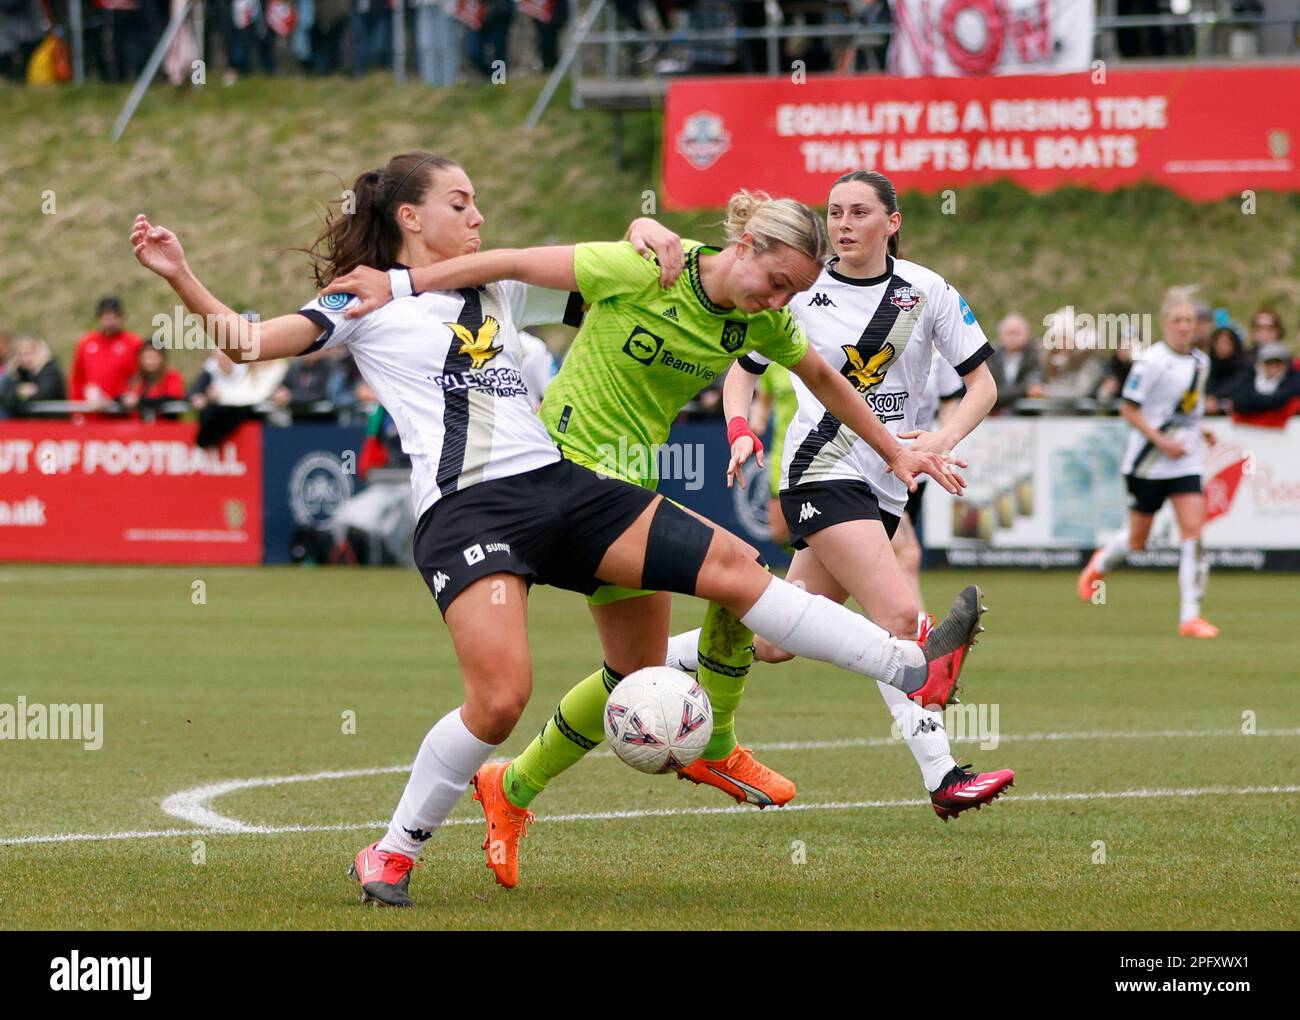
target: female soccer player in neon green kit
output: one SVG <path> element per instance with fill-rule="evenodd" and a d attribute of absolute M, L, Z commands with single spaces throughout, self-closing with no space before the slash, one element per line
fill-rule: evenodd
<path fill-rule="evenodd" d="M 670 288 L 659 287 L 660 271 L 625 242 L 483 253 L 383 277 L 360 269 L 335 281 L 325 292 L 349 292 L 362 299 L 349 314 L 361 315 L 385 301 L 393 284 L 399 294 L 517 280 L 544 287 L 579 291 L 591 307 L 563 368 L 546 393 L 541 414 L 553 439 L 568 459 L 653 489 L 656 484 L 653 456 L 683 405 L 710 379 L 750 350 L 785 365 L 878 451 L 905 484 L 923 471 L 954 492 L 963 484 L 940 453 L 913 453 L 898 444 L 845 380 L 814 353 L 784 306 L 814 280 L 830 250 L 820 217 L 799 203 L 741 193 L 728 206 L 726 250 L 686 241 L 685 271 Z M 569 692 L 538 738 L 513 763 L 484 765 L 474 780 L 488 819 L 488 863 L 503 886 L 518 882 L 517 844 L 529 817 L 527 806 L 550 781 L 603 739 L 602 712 L 608 692 L 631 670 L 664 662 L 670 609 L 669 595 L 606 587 L 589 599 L 604 648 L 618 650 L 618 657 Z M 715 735 L 704 757 L 733 781 L 775 789 L 767 803 L 788 801 L 794 787 L 736 746 L 731 718 L 752 659 L 752 633 L 720 606 L 711 606 L 706 619 L 700 679 L 715 708 Z"/>

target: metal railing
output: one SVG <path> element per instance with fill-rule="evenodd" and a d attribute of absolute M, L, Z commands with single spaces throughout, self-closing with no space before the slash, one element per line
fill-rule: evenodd
<path fill-rule="evenodd" d="M 563 56 L 526 121 L 528 126 L 535 126 L 563 80 L 571 75 L 575 83 L 575 105 L 582 105 L 581 81 L 599 80 L 613 82 L 647 77 L 641 73 L 624 73 L 624 69 L 635 63 L 629 56 L 631 50 L 686 51 L 693 45 L 714 43 L 739 48 L 748 43 L 763 42 L 767 76 L 778 76 L 790 72 L 780 61 L 781 42 L 793 39 L 848 40 L 851 44 L 841 56 L 841 62 L 852 59 L 863 46 L 887 44 L 893 33 L 893 25 L 858 22 L 846 11 L 842 22 L 817 25 L 776 21 L 771 14 L 780 12 L 777 4 L 767 4 L 767 24 L 753 27 L 734 25 L 711 28 L 675 27 L 641 31 L 618 28 L 616 10 L 604 0 L 592 0 L 577 18 Z M 1134 58 L 1119 57 L 1116 31 L 1149 28 L 1189 28 L 1195 33 L 1192 52 L 1163 59 L 1205 60 L 1208 56 L 1206 42 L 1217 28 L 1257 29 L 1276 25 L 1294 28 L 1286 54 L 1270 54 L 1265 59 L 1300 59 L 1300 9 L 1282 13 L 1234 14 L 1226 0 L 1219 0 L 1213 9 L 1193 10 L 1183 15 L 1166 14 L 1121 16 L 1103 12 L 1096 17 L 1094 53 L 1100 58 L 1121 63 Z M 1102 0 L 1103 11 L 1114 10 L 1115 0 Z M 654 78 L 672 77 L 651 69 Z M 1239 56 L 1233 63 L 1249 62 Z M 597 69 L 604 73 L 586 74 Z"/>

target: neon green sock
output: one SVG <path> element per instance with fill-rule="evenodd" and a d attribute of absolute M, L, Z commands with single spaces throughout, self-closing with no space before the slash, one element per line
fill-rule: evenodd
<path fill-rule="evenodd" d="M 605 666 L 570 690 L 562 699 L 554 715 L 524 751 L 508 765 L 502 782 L 508 800 L 517 807 L 524 808 L 545 789 L 549 781 L 573 765 L 604 740 L 603 712 L 607 697 L 623 676 Z"/>
<path fill-rule="evenodd" d="M 753 633 L 737 618 L 721 606 L 711 603 L 706 613 L 699 640 L 698 678 L 711 703 L 713 711 L 713 734 L 703 754 L 704 759 L 718 760 L 726 757 L 737 745 L 734 727 L 734 713 L 742 697 L 748 674 L 754 659 Z"/>

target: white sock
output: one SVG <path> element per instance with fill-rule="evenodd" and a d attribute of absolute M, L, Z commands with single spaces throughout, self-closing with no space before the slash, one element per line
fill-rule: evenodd
<path fill-rule="evenodd" d="M 1200 616 L 1201 603 L 1208 575 L 1208 560 L 1205 556 L 1199 539 L 1189 539 L 1181 543 L 1178 575 L 1180 594 L 1180 623 L 1185 623 L 1189 620 Z"/>
<path fill-rule="evenodd" d="M 912 753 L 921 771 L 926 790 L 933 792 L 947 773 L 957 765 L 951 753 L 949 739 L 945 729 L 943 711 L 928 711 L 915 703 L 902 690 L 883 683 L 877 684 L 904 741 Z"/>
<path fill-rule="evenodd" d="M 921 667 L 923 673 L 926 661 L 922 649 L 915 642 L 896 639 L 864 617 L 822 596 L 816 596 L 779 578 L 773 578 L 753 607 L 740 619 L 746 627 L 792 654 L 830 663 L 889 684 L 901 681 L 907 667 Z"/>
<path fill-rule="evenodd" d="M 416 859 L 425 842 L 442 823 L 465 791 L 470 780 L 496 747 L 477 738 L 465 727 L 458 707 L 438 721 L 424 738 L 413 764 L 410 778 L 379 847 L 381 851 L 398 852 Z"/>
<path fill-rule="evenodd" d="M 698 671 L 698 645 L 702 627 L 694 630 L 671 636 L 669 639 L 665 664 L 669 667 L 692 673 Z"/>
<path fill-rule="evenodd" d="M 1129 550 L 1129 533 L 1127 527 L 1115 534 L 1103 545 L 1098 565 L 1103 574 L 1125 563 Z"/>

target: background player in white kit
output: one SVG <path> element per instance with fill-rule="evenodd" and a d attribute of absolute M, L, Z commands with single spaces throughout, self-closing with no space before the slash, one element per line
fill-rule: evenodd
<path fill-rule="evenodd" d="M 1161 309 L 1163 340 L 1136 360 L 1122 391 L 1121 415 L 1131 428 L 1122 468 L 1130 498 L 1129 526 L 1096 551 L 1078 579 L 1078 594 L 1083 601 L 1090 601 L 1102 576 L 1125 561 L 1128 551 L 1145 549 L 1154 517 L 1166 499 L 1171 499 L 1181 535 L 1179 568 L 1180 612 L 1179 635 L 1206 639 L 1218 636 L 1219 630 L 1200 616 L 1209 567 L 1202 545 L 1205 505 L 1202 488 L 1205 443 L 1214 444 L 1215 434 L 1202 428 L 1209 357 L 1194 346 L 1196 319 L 1192 288 L 1172 288 L 1167 293 Z"/>
<path fill-rule="evenodd" d="M 893 184 L 880 173 L 861 171 L 843 175 L 831 189 L 826 224 L 836 252 L 811 289 L 796 296 L 789 306 L 818 352 L 850 381 L 889 430 L 923 452 L 948 452 L 983 420 L 996 402 L 996 386 L 985 361 L 993 352 L 968 305 L 941 276 L 922 266 L 896 258 L 901 217 Z M 907 505 L 908 491 L 875 452 L 831 415 L 797 378 L 798 411 L 786 435 L 780 497 L 796 554 L 786 579 L 839 602 L 854 596 L 871 620 L 898 637 L 918 637 L 918 598 L 889 544 Z M 902 736 L 915 757 L 936 813 L 944 820 L 993 800 L 1015 780 L 1011 769 L 977 774 L 960 767 L 952 756 L 941 712 L 896 697 L 883 685 L 880 689 Z M 968 392 L 944 425 L 934 432 L 915 430 L 916 415 L 930 374 L 934 349 L 964 378 Z M 765 359 L 751 352 L 740 359 L 724 382 L 724 408 L 729 423 L 747 414 Z M 728 477 L 739 477 L 742 463 L 760 447 L 751 431 L 736 438 Z M 668 659 L 690 665 L 696 634 L 673 637 Z M 759 637 L 755 657 L 768 662 L 786 661 L 794 656 Z"/>

